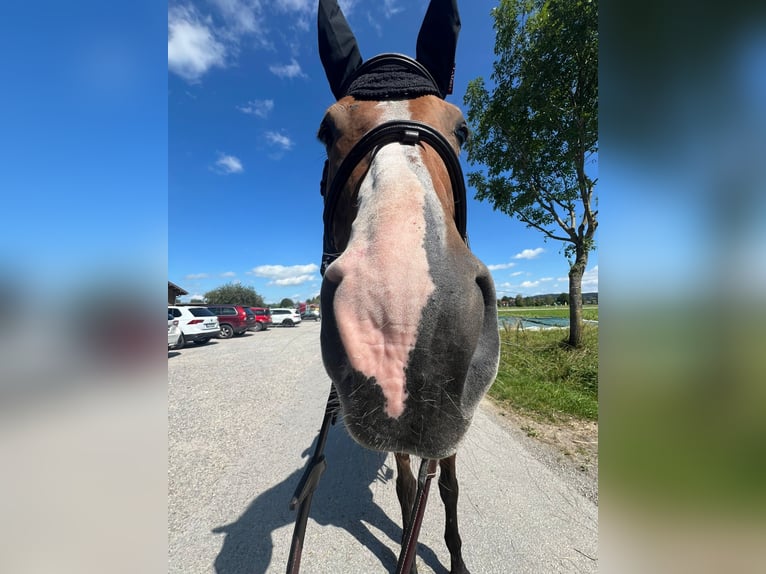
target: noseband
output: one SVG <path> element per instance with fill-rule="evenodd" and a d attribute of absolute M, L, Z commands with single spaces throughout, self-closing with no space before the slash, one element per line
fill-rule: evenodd
<path fill-rule="evenodd" d="M 367 132 L 354 146 L 342 162 L 329 187 L 327 187 L 328 163 L 325 164 L 321 187 L 325 199 L 323 219 L 324 225 L 323 251 L 321 273 L 340 255 L 335 245 L 333 230 L 335 212 L 342 191 L 353 171 L 363 158 L 370 154 L 370 163 L 379 149 L 388 144 L 397 143 L 404 145 L 427 144 L 437 152 L 448 171 L 453 193 L 456 227 L 462 238 L 467 244 L 466 219 L 466 192 L 462 170 L 456 153 L 451 145 L 442 134 L 431 126 L 422 122 L 407 120 L 394 120 L 379 125 Z"/>

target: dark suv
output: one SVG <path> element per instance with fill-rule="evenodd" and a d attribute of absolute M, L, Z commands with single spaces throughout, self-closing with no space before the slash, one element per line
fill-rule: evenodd
<path fill-rule="evenodd" d="M 234 335 L 240 336 L 250 329 L 255 329 L 256 323 L 255 315 L 249 307 L 231 304 L 224 304 L 222 305 L 207 305 L 207 308 L 212 312 L 217 315 L 220 326 L 220 338 L 226 339 L 230 338 Z"/>
<path fill-rule="evenodd" d="M 266 308 L 255 307 L 251 307 L 251 310 L 255 313 L 256 323 L 254 330 L 257 331 L 265 330 L 272 325 L 272 320 L 271 316 L 270 309 Z"/>

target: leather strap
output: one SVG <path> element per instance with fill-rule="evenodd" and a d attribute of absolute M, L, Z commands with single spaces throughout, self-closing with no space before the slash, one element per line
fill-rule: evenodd
<path fill-rule="evenodd" d="M 455 212 L 455 222 L 458 232 L 467 244 L 466 217 L 466 192 L 463 174 L 458 158 L 451 145 L 441 133 L 431 126 L 422 122 L 410 120 L 395 120 L 378 125 L 363 136 L 345 157 L 332 180 L 326 188 L 323 219 L 324 223 L 324 240 L 321 273 L 339 254 L 333 240 L 333 222 L 340 194 L 357 165 L 370 153 L 375 154 L 380 147 L 393 143 L 405 145 L 427 144 L 435 150 L 443 160 L 448 172 L 453 193 Z"/>

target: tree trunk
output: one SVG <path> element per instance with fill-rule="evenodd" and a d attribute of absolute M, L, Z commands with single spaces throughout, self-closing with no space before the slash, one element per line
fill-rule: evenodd
<path fill-rule="evenodd" d="M 582 347 L 583 339 L 582 295 L 582 278 L 587 265 L 588 257 L 587 251 L 578 246 L 576 250 L 576 259 L 569 272 L 569 295 L 570 327 L 568 344 L 574 348 Z"/>

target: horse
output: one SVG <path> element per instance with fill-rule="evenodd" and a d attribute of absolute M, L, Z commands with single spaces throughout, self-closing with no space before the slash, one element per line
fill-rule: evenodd
<path fill-rule="evenodd" d="M 452 90 L 455 52 L 460 23 L 456 0 L 431 0 L 418 33 L 416 59 L 399 54 L 383 54 L 366 61 L 336 0 L 319 0 L 317 21 L 320 58 L 336 101 L 326 111 L 317 134 L 328 155 L 321 184 L 324 197 L 324 237 L 320 299 L 323 316 L 320 338 L 323 363 L 339 401 L 340 414 L 350 437 L 367 449 L 394 453 L 397 467 L 396 488 L 406 533 L 410 525 L 417 484 L 410 467 L 410 455 L 437 462 L 440 469 L 438 485 L 446 511 L 445 539 L 450 555 L 452 574 L 469 573 L 462 556 L 457 513 L 458 489 L 456 451 L 470 425 L 477 406 L 496 376 L 500 348 L 494 283 L 486 266 L 474 256 L 467 245 L 465 184 L 457 157 L 469 131 L 460 109 L 444 100 Z M 418 571 L 413 560 L 410 574 Z"/>

